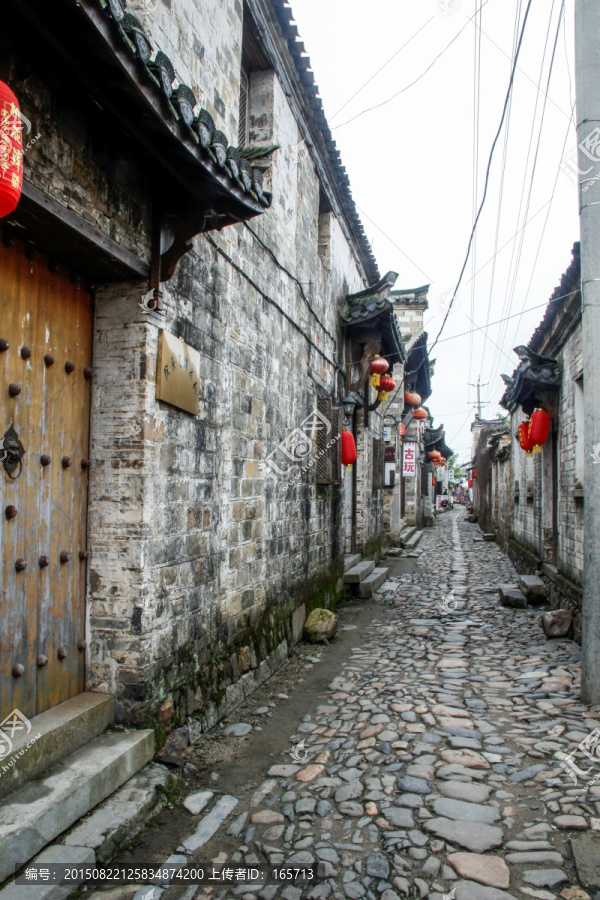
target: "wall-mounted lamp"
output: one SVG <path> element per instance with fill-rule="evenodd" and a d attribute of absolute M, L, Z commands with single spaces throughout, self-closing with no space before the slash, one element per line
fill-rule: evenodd
<path fill-rule="evenodd" d="M 342 404 L 344 411 L 344 428 L 349 428 L 350 424 L 351 425 L 354 409 L 356 405 L 356 399 L 349 392 L 342 402 Z"/>

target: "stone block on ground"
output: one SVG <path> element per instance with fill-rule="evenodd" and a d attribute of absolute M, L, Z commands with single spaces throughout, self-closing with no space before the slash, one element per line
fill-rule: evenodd
<path fill-rule="evenodd" d="M 306 640 L 312 643 L 317 643 L 332 639 L 336 634 L 338 618 L 335 614 L 328 610 L 319 608 L 312 611 L 306 620 L 304 627 L 304 636 Z"/>
<path fill-rule="evenodd" d="M 597 836 L 588 834 L 578 834 L 571 837 L 571 845 L 579 881 L 583 887 L 595 891 L 600 890 L 600 846 Z"/>
<path fill-rule="evenodd" d="M 498 589 L 501 605 L 508 608 L 514 608 L 523 609 L 527 608 L 527 598 L 516 585 L 500 585 Z"/>
<path fill-rule="evenodd" d="M 573 616 L 571 609 L 558 609 L 552 611 L 543 613 L 541 617 L 541 625 L 547 638 L 567 636 L 572 626 Z"/>
<path fill-rule="evenodd" d="M 518 586 L 525 595 L 529 603 L 535 604 L 538 603 L 543 603 L 547 601 L 547 589 L 542 579 L 535 575 L 521 574 L 518 578 Z"/>
<path fill-rule="evenodd" d="M 447 861 L 461 877 L 470 881 L 476 881 L 487 886 L 504 889 L 510 885 L 510 871 L 505 861 L 500 857 L 474 853 L 454 853 L 447 856 Z"/>

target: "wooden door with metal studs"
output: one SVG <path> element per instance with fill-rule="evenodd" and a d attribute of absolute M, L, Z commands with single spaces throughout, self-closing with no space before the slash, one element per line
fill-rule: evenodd
<path fill-rule="evenodd" d="M 31 246 L 4 233 L 0 242 L 0 501 L 0 722 L 15 709 L 30 718 L 84 691 L 88 471 L 93 312 L 92 299 L 84 281 Z"/>

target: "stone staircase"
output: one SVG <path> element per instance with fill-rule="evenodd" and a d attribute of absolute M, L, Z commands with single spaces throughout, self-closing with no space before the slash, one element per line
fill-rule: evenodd
<path fill-rule="evenodd" d="M 171 776 L 166 768 L 151 762 L 156 747 L 153 730 L 107 730 L 114 724 L 114 700 L 111 695 L 85 692 L 33 718 L 28 733 L 14 732 L 12 752 L 0 762 L 0 885 L 29 861 L 64 863 L 68 865 L 92 865 L 109 855 L 107 848 L 115 846 L 115 834 L 131 836 L 140 817 L 146 821 L 159 801 L 156 786 L 165 786 Z M 41 887 L 9 885 L 0 890 L 0 900 L 9 900 L 26 895 L 33 899 Z M 73 826 L 77 826 L 64 844 L 51 844 Z M 103 815 L 98 828 L 86 828 L 86 822 Z M 94 809 L 92 816 L 81 825 L 80 820 Z"/>
<path fill-rule="evenodd" d="M 408 525 L 400 533 L 399 540 L 403 548 L 409 551 L 414 550 L 422 538 L 423 532 L 418 530 L 416 526 Z"/>
<path fill-rule="evenodd" d="M 349 593 L 364 599 L 372 596 L 387 578 L 389 571 L 388 567 L 377 567 L 373 560 L 363 560 L 359 553 L 345 557 L 343 581 Z"/>

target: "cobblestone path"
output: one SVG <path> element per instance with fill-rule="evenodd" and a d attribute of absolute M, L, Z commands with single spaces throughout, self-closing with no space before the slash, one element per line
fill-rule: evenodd
<path fill-rule="evenodd" d="M 391 576 L 380 591 L 381 611 L 336 678 L 289 739 L 309 756 L 299 765 L 288 754 L 269 769 L 268 779 L 247 804 L 240 804 L 224 828 L 237 849 L 226 857 L 229 865 L 318 867 L 319 880 L 303 888 L 270 884 L 261 889 L 242 886 L 227 890 L 199 888 L 197 896 L 281 898 L 285 900 L 340 898 L 418 898 L 472 900 L 534 897 L 540 900 L 584 900 L 600 887 L 600 786 L 594 786 L 591 773 L 575 780 L 558 764 L 600 725 L 598 708 L 589 709 L 578 701 L 580 659 L 579 646 L 566 639 L 547 641 L 539 625 L 539 610 L 507 610 L 499 605 L 497 586 L 516 580 L 513 566 L 495 544 L 482 542 L 478 527 L 465 522 L 462 509 L 441 516 L 421 541 L 418 573 Z M 583 773 L 594 764 L 578 748 L 575 760 Z"/>

